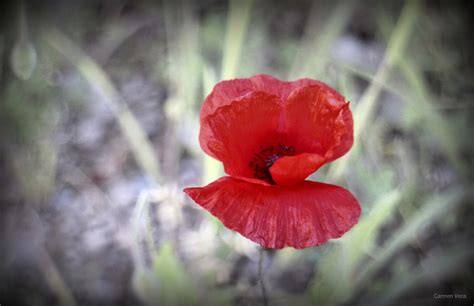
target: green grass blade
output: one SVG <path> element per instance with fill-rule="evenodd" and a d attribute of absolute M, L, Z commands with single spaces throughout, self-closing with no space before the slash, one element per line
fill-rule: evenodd
<path fill-rule="evenodd" d="M 167 243 L 162 245 L 157 256 L 153 260 L 153 265 L 154 271 L 159 281 L 159 305 L 167 306 L 180 305 L 186 306 L 191 305 L 197 305 L 197 293 L 189 275 L 186 272 L 184 268 L 173 253 L 173 249 L 171 244 Z"/>
<path fill-rule="evenodd" d="M 368 214 L 349 232 L 342 238 L 335 241 L 336 245 L 329 256 L 324 256 L 318 266 L 319 268 L 316 280 L 311 288 L 311 295 L 314 302 L 319 305 L 331 305 L 340 303 L 348 299 L 354 287 L 353 277 L 357 267 L 358 268 L 362 258 L 367 254 L 374 255 L 375 240 L 381 228 L 386 222 L 400 201 L 401 195 L 401 191 L 396 189 L 391 192 L 382 196 L 374 205 L 374 209 Z"/>
<path fill-rule="evenodd" d="M 74 65 L 89 84 L 103 99 L 107 104 L 115 116 L 123 133 L 130 145 L 133 154 L 138 164 L 149 177 L 157 183 L 161 180 L 160 176 L 159 165 L 155 151 L 146 134 L 135 117 L 129 109 L 125 101 L 120 95 L 105 71 L 91 58 L 82 51 L 73 41 L 56 29 L 50 29 L 43 34 L 43 38 L 55 49 L 64 56 Z"/>
<path fill-rule="evenodd" d="M 218 178 L 224 175 L 223 167 L 221 162 L 211 157 L 206 154 L 203 154 L 203 183 L 208 184 L 212 182 Z M 215 73 L 210 66 L 205 66 L 203 70 L 203 95 L 206 96 L 211 92 L 213 87 L 217 82 L 217 77 Z"/>
<path fill-rule="evenodd" d="M 321 15 L 318 11 L 320 3 L 314 2 L 311 11 L 305 31 L 305 37 L 301 40 L 301 45 L 297 52 L 295 59 L 289 74 L 289 79 L 293 79 L 310 76 L 318 78 L 322 75 L 324 66 L 333 46 L 335 40 L 340 37 L 346 26 L 351 16 L 355 3 L 354 1 L 339 1 L 333 10 L 323 23 L 320 19 Z"/>
<path fill-rule="evenodd" d="M 466 170 L 461 164 L 459 156 L 460 141 L 454 134 L 454 129 L 437 109 L 434 102 L 435 96 L 431 95 L 423 76 L 418 63 L 413 61 L 412 57 L 401 57 L 397 63 L 398 68 L 409 86 L 408 90 L 409 94 L 400 95 L 406 102 L 416 117 L 423 122 L 427 132 L 437 141 L 443 152 L 459 173 L 465 174 Z M 379 21 L 380 27 L 383 33 L 388 33 L 391 26 L 389 20 L 386 16 L 382 16 Z"/>
<path fill-rule="evenodd" d="M 40 269 L 44 277 L 46 282 L 57 297 L 57 305 L 64 306 L 73 306 L 77 305 L 73 295 L 70 289 L 67 285 L 60 272 L 57 266 L 47 251 L 43 250 L 42 254 L 41 259 Z"/>
<path fill-rule="evenodd" d="M 383 195 L 377 200 L 373 206 L 374 208 L 347 234 L 341 240 L 346 258 L 345 264 L 346 268 L 344 269 L 350 273 L 354 272 L 357 265 L 364 255 L 368 254 L 375 257 L 375 242 L 381 228 L 388 220 L 392 216 L 395 209 L 400 202 L 403 191 L 396 189 L 388 193 Z"/>
<path fill-rule="evenodd" d="M 438 196 L 434 196 L 428 199 L 421 209 L 417 211 L 415 215 L 401 228 L 393 234 L 393 238 L 385 245 L 379 251 L 375 260 L 365 266 L 358 275 L 356 283 L 363 285 L 367 283 L 375 274 L 380 268 L 384 266 L 391 257 L 404 247 L 416 239 L 419 231 L 438 222 L 448 212 L 451 214 L 455 212 L 462 202 L 464 191 L 460 189 L 455 189 Z"/>
<path fill-rule="evenodd" d="M 383 292 L 380 299 L 373 304 L 377 305 L 393 305 L 394 301 L 401 296 L 406 293 L 416 289 L 430 282 L 433 278 L 444 279 L 454 276 L 465 270 L 474 256 L 474 250 L 465 248 L 458 246 L 458 247 L 441 252 L 437 254 L 433 254 L 421 264 L 415 270 L 405 274 L 400 278 L 393 280 L 391 286 Z M 458 294 L 465 294 L 465 292 L 455 292 Z M 432 296 L 429 296 L 429 300 L 432 301 Z M 425 267 L 429 267 L 429 269 L 423 268 Z"/>
<path fill-rule="evenodd" d="M 411 84 L 415 92 L 416 100 L 417 104 L 412 107 L 413 110 L 417 111 L 424 122 L 426 123 L 427 129 L 434 137 L 449 160 L 461 174 L 467 170 L 460 164 L 459 152 L 459 143 L 458 139 L 454 134 L 448 120 L 447 120 L 429 103 L 432 99 L 420 73 L 417 68 L 417 66 L 410 58 L 405 58 L 399 61 L 400 70 L 409 84 Z"/>
<path fill-rule="evenodd" d="M 402 11 L 401 15 L 391 36 L 383 59 L 378 69 L 373 82 L 367 88 L 358 102 L 354 114 L 354 145 L 350 152 L 332 165 L 328 173 L 329 177 L 334 180 L 339 180 L 346 170 L 351 159 L 358 154 L 360 147 L 360 140 L 362 132 L 366 130 L 372 120 L 372 117 L 377 105 L 379 95 L 382 89 L 382 84 L 386 82 L 392 68 L 403 54 L 407 45 L 417 17 L 419 1 L 407 1 Z"/>
<path fill-rule="evenodd" d="M 229 5 L 228 20 L 223 53 L 221 77 L 223 79 L 228 79 L 235 78 L 241 53 L 251 14 L 251 9 L 253 5 L 253 0 L 245 0 L 241 1 L 235 0 L 230 0 Z"/>

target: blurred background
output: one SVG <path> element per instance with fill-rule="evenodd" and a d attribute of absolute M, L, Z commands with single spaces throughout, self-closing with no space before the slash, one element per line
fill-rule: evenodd
<path fill-rule="evenodd" d="M 0 305 L 472 305 L 474 300 L 473 165 L 472 117 L 474 109 L 473 4 L 468 1 L 260 1 L 256 0 L 204 1 L 6 1 L 1 8 L 0 60 Z M 342 238 L 307 250 L 261 250 L 259 246 L 222 226 L 220 222 L 183 195 L 183 187 L 205 185 L 223 174 L 221 164 L 205 156 L 198 145 L 199 111 L 204 98 L 219 80 L 252 75 L 264 72 L 286 80 L 308 77 L 321 80 L 336 88 L 350 101 L 355 121 L 355 144 L 349 154 L 320 170 L 312 179 L 341 185 L 353 191 L 363 207 L 360 222 Z"/>

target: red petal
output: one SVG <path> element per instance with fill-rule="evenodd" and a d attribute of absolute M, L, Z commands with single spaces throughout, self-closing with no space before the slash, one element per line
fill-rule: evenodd
<path fill-rule="evenodd" d="M 279 185 L 292 185 L 300 182 L 305 180 L 309 175 L 316 171 L 319 167 L 325 163 L 325 159 L 317 154 L 304 153 L 294 156 L 286 156 L 279 159 L 271 166 L 270 171 L 272 177 L 275 182 Z"/>
<path fill-rule="evenodd" d="M 230 80 L 222 81 L 216 84 L 213 89 L 211 93 L 207 96 L 202 106 L 201 113 L 200 112 L 201 121 L 208 116 L 212 114 L 220 107 L 228 105 L 240 98 L 251 92 L 253 88 L 250 79 L 236 79 Z"/>
<path fill-rule="evenodd" d="M 204 187 L 198 188 L 188 188 L 184 190 L 192 199 L 222 221 L 224 225 L 266 248 L 273 248 L 278 249 L 288 246 L 300 249 L 325 243 L 328 239 L 339 238 L 358 222 L 361 211 L 360 205 L 351 193 L 343 188 L 337 186 L 314 182 L 305 181 L 298 185 L 286 186 L 267 186 L 255 184 L 229 177 L 224 177 Z"/>
<path fill-rule="evenodd" d="M 324 157 L 327 163 L 343 155 L 349 150 L 353 143 L 353 119 L 347 103 L 343 97 L 327 85 L 320 83 L 321 84 L 302 87 L 295 90 L 290 95 L 285 106 L 285 120 L 287 135 L 288 139 L 292 140 L 300 152 L 314 153 Z"/>
<path fill-rule="evenodd" d="M 202 121 L 199 139 L 201 146 L 206 153 L 222 161 L 226 172 L 231 175 L 249 177 L 253 177 L 253 170 L 248 164 L 256 150 L 261 145 L 272 140 L 277 136 L 275 132 L 278 126 L 282 107 L 277 97 L 261 92 L 252 92 L 228 105 L 220 107 L 213 114 L 208 116 Z"/>
<path fill-rule="evenodd" d="M 250 78 L 253 86 L 253 90 L 259 91 L 263 91 L 280 97 L 281 100 L 284 104 L 290 93 L 299 88 L 314 85 L 322 84 L 321 82 L 314 80 L 305 78 L 294 81 L 283 81 L 266 74 L 260 74 Z"/>
<path fill-rule="evenodd" d="M 215 85 L 211 93 L 206 98 L 202 107 L 201 114 L 201 120 L 214 113 L 219 107 L 228 105 L 251 92 L 261 91 L 279 97 L 282 103 L 284 103 L 290 93 L 296 89 L 305 86 L 322 84 L 321 82 L 309 79 L 301 79 L 291 82 L 283 81 L 266 74 L 260 74 L 249 78 L 245 78 L 222 81 Z"/>

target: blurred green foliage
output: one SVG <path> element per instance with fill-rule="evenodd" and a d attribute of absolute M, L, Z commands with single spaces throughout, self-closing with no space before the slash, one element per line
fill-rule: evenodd
<path fill-rule="evenodd" d="M 44 198 L 53 193 L 57 153 L 49 141 L 64 105 L 87 97 L 70 91 L 63 83 L 56 84 L 53 76 L 69 66 L 64 59 L 73 64 L 73 73 L 82 76 L 85 88 L 96 90 L 114 114 L 141 170 L 160 187 L 167 188 L 177 181 L 177 172 L 184 153 L 202 162 L 203 182 L 209 182 L 223 174 L 221 164 L 200 153 L 197 142 L 188 140 L 197 138 L 200 103 L 218 80 L 267 72 L 286 78 L 310 77 L 320 79 L 341 90 L 352 104 L 356 128 L 354 149 L 349 154 L 319 172 L 315 178 L 348 185 L 361 201 L 363 212 L 360 222 L 342 238 L 324 246 L 301 251 L 285 250 L 276 253 L 274 265 L 289 267 L 305 258 L 315 262 L 315 274 L 304 296 L 292 296 L 297 301 L 320 305 L 335 305 L 370 302 L 380 305 L 396 304 L 403 295 L 427 284 L 429 278 L 448 279 L 472 260 L 471 235 L 456 228 L 460 223 L 471 222 L 458 212 L 472 202 L 472 159 L 473 147 L 468 126 L 472 112 L 472 80 L 457 71 L 464 64 L 462 54 L 443 41 L 445 37 L 465 30 L 465 18 L 458 18 L 458 7 L 450 6 L 444 15 L 435 10 L 430 14 L 426 3 L 406 1 L 402 7 L 392 4 L 379 4 L 370 9 L 376 17 L 375 45 L 385 49 L 376 69 L 333 56 L 335 46 L 347 33 L 347 29 L 355 20 L 354 14 L 368 9 L 353 2 L 338 1 L 333 4 L 302 1 L 291 11 L 298 19 L 301 30 L 274 33 L 272 21 L 266 14 L 272 4 L 252 0 L 240 1 L 232 0 L 222 6 L 216 5 L 203 12 L 198 4 L 186 1 L 137 4 L 136 10 L 158 16 L 159 22 L 122 23 L 112 10 L 110 20 L 96 20 L 92 11 L 81 7 L 63 27 L 45 23 L 34 40 L 16 44 L 16 34 L 6 40 L 10 45 L 0 49 L 11 54 L 11 74 L 3 75 L 0 108 L 0 135 L 12 148 L 11 158 L 17 182 L 27 199 Z M 210 215 L 201 222 L 217 227 L 216 249 L 207 254 L 216 264 L 207 273 L 206 281 L 199 282 L 201 275 L 192 275 L 196 270 L 181 261 L 179 244 L 168 238 L 155 250 L 147 251 L 152 260 L 149 268 L 135 258 L 134 291 L 145 303 L 161 305 L 197 305 L 201 299 L 228 306 L 243 290 L 239 288 L 215 289 L 214 283 L 229 257 L 246 249 L 227 236 L 237 238 Z M 140 121 L 129 108 L 115 82 L 135 68 L 134 59 L 120 53 L 121 48 L 144 60 L 147 75 L 166 92 L 163 105 L 170 136 L 165 146 L 157 148 L 149 141 Z M 423 247 L 423 233 L 428 228 L 438 228 L 447 242 L 433 253 Z M 105 30 L 115 34 L 105 35 L 101 56 L 89 55 L 88 34 Z M 145 43 L 133 46 L 133 37 L 148 27 L 159 27 L 158 34 Z M 414 264 L 403 256 L 410 247 L 419 250 L 423 257 Z M 399 115 L 383 112 L 389 94 L 393 95 Z M 437 171 L 451 178 L 443 187 L 434 179 Z M 433 85 L 425 76 L 434 72 L 440 83 Z M 206 300 L 203 292 L 211 291 L 214 296 Z M 281 14 L 286 7 L 275 4 Z M 135 239 L 141 241 L 143 233 L 138 232 Z M 447 166 L 439 171 L 437 162 Z M 276 288 L 270 295 L 279 296 Z M 460 48 L 464 41 L 455 41 Z"/>

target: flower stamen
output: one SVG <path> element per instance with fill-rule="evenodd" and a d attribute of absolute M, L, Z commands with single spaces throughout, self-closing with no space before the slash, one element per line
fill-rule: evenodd
<path fill-rule="evenodd" d="M 265 181 L 271 184 L 276 184 L 271 176 L 269 169 L 278 159 L 284 156 L 292 156 L 296 153 L 294 147 L 279 143 L 275 145 L 261 145 L 258 151 L 254 154 L 252 158 L 249 162 L 248 166 L 253 169 L 253 176 L 258 179 Z"/>

